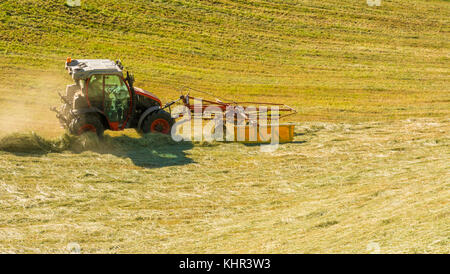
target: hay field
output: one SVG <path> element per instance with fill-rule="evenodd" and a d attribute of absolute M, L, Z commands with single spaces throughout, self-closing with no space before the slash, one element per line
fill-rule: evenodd
<path fill-rule="evenodd" d="M 449 1 L 383 0 L 381 7 L 368 7 L 365 1 L 310 0 L 300 1 L 229 0 L 211 1 L 131 1 L 127 6 L 121 1 L 85 0 L 80 8 L 69 8 L 62 1 L 8 0 L 0 2 L 0 218 L 0 253 L 65 253 L 69 243 L 78 243 L 84 253 L 366 253 L 449 253 L 450 227 L 450 90 Z M 56 90 L 63 90 L 70 80 L 62 65 L 66 57 L 120 59 L 136 75 L 136 85 L 156 93 L 165 101 L 176 98 L 178 88 L 184 85 L 210 91 L 225 97 L 288 103 L 300 112 L 289 120 L 297 123 L 295 142 L 281 145 L 274 153 L 263 153 L 258 146 L 230 143 L 176 143 L 161 136 L 138 136 L 131 131 L 110 135 L 103 143 L 94 138 L 66 136 L 48 107 L 59 104 Z"/>

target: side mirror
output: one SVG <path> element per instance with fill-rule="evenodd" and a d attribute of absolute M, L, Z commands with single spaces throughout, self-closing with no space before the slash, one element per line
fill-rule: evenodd
<path fill-rule="evenodd" d="M 123 66 L 120 60 L 121 59 L 115 61 L 115 62 L 118 67 L 122 70 L 123 70 Z"/>

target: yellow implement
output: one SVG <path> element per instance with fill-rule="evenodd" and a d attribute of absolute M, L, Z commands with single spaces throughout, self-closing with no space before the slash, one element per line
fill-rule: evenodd
<path fill-rule="evenodd" d="M 279 125 L 263 125 L 251 126 L 247 125 L 243 126 L 238 126 L 234 127 L 234 141 L 246 143 L 265 143 L 276 142 L 278 136 L 278 143 L 283 143 L 292 142 L 294 138 L 294 132 L 295 124 L 281 124 Z M 272 136 L 272 131 L 273 133 L 274 136 Z"/>

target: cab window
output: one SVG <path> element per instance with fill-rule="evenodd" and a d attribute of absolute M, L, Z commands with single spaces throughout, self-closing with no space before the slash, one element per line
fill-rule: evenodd
<path fill-rule="evenodd" d="M 104 75 L 105 90 L 104 111 L 111 121 L 121 122 L 125 120 L 128 113 L 130 102 L 130 96 L 128 88 L 122 78 L 116 75 Z"/>
<path fill-rule="evenodd" d="M 90 79 L 90 80 L 88 84 L 88 98 L 92 106 L 96 107 L 101 109 L 103 104 L 103 75 L 93 75 Z"/>

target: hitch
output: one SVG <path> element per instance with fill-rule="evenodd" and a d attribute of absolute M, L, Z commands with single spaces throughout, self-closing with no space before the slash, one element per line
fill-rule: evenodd
<path fill-rule="evenodd" d="M 161 109 L 169 108 L 169 112 L 171 113 L 171 108 L 170 108 L 171 106 L 184 98 L 183 96 L 180 96 L 180 98 L 176 100 L 174 100 L 165 104 Z"/>

